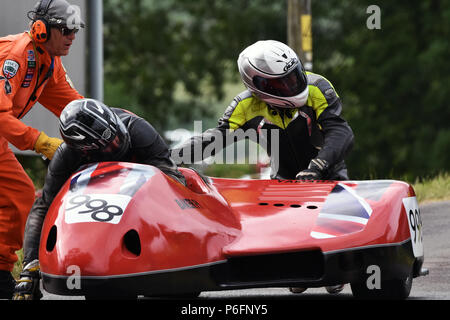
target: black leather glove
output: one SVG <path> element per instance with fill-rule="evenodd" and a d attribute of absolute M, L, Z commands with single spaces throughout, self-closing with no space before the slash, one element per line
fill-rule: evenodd
<path fill-rule="evenodd" d="M 40 277 L 40 266 L 38 260 L 34 260 L 26 265 L 20 275 L 20 279 L 17 282 L 15 289 L 14 288 L 13 300 L 40 300 L 42 294 L 39 287 Z"/>
<path fill-rule="evenodd" d="M 299 180 L 321 180 L 326 174 L 327 168 L 328 170 L 328 165 L 327 161 L 320 159 L 316 158 L 311 160 L 308 169 L 301 171 L 296 175 L 296 179 Z"/>

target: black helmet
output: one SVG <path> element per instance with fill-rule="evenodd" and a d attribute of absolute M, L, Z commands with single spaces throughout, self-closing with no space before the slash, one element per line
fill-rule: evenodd
<path fill-rule="evenodd" d="M 70 147 L 88 153 L 99 153 L 106 157 L 113 156 L 119 160 L 128 150 L 130 146 L 130 139 L 129 134 L 124 124 L 119 118 L 111 109 L 101 102 L 93 99 L 81 99 L 79 100 L 74 100 L 65 107 L 60 116 L 59 126 L 61 135 L 65 143 Z"/>

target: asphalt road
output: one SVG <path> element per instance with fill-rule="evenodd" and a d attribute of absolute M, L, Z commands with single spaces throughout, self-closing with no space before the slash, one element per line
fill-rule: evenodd
<path fill-rule="evenodd" d="M 445 201 L 421 205 L 420 207 L 423 225 L 423 235 L 425 255 L 425 261 L 423 267 L 429 269 L 429 276 L 415 278 L 413 284 L 409 300 L 450 300 L 450 201 Z M 346 285 L 343 291 L 336 295 L 328 294 L 324 288 L 312 288 L 301 294 L 291 294 L 287 288 L 271 288 L 208 292 L 203 292 L 197 300 L 199 303 L 219 299 L 224 301 L 237 299 L 292 300 L 350 300 L 352 297 L 350 286 Z M 44 300 L 80 300 L 85 297 L 67 297 L 52 295 L 44 292 Z"/>

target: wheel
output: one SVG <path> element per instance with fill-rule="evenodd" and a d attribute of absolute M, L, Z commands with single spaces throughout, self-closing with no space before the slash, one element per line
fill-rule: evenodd
<path fill-rule="evenodd" d="M 305 292 L 308 288 L 300 287 L 289 287 L 289 290 L 291 293 L 298 294 Z"/>
<path fill-rule="evenodd" d="M 346 284 L 339 284 L 341 285 L 327 286 L 325 287 L 326 291 L 331 294 L 337 294 L 341 292 L 344 289 L 345 285 Z"/>
<path fill-rule="evenodd" d="M 391 280 L 381 281 L 380 288 L 369 289 L 366 282 L 361 282 L 351 283 L 351 289 L 354 297 L 358 299 L 390 299 L 401 300 L 405 299 L 409 296 L 412 286 L 413 277 L 412 272 L 407 278 L 403 279 L 395 279 Z"/>

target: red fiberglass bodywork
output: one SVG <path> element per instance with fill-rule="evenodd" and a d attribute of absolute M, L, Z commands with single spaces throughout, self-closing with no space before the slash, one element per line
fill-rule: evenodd
<path fill-rule="evenodd" d="M 113 291 L 131 295 L 171 294 L 237 288 L 280 286 L 319 286 L 351 282 L 365 275 L 367 266 L 376 263 L 388 277 L 401 278 L 412 272 L 417 276 L 423 261 L 420 214 L 412 187 L 404 182 L 392 180 L 358 181 L 324 181 L 304 182 L 289 180 L 245 180 L 202 177 L 191 169 L 180 168 L 187 180 L 186 187 L 154 167 L 140 164 L 107 162 L 90 165 L 72 176 L 56 197 L 47 215 L 42 231 L 40 254 L 41 270 L 45 289 L 53 293 L 71 295 L 105 294 Z M 67 285 L 73 276 L 78 276 L 81 281 L 78 286 Z"/>

